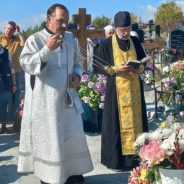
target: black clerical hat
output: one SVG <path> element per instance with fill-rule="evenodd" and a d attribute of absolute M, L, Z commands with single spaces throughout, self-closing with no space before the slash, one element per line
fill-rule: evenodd
<path fill-rule="evenodd" d="M 114 17 L 114 24 L 115 28 L 120 27 L 127 27 L 131 25 L 131 20 L 130 13 L 126 11 L 121 11 L 117 13 Z"/>

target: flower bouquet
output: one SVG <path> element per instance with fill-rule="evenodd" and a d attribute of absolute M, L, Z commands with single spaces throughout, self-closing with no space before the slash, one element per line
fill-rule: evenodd
<path fill-rule="evenodd" d="M 175 118 L 171 115 L 166 119 L 166 121 L 161 123 L 160 127 L 153 131 L 148 133 L 144 133 L 139 136 L 134 143 L 135 149 L 141 160 L 141 163 L 139 167 L 134 169 L 129 177 L 129 184 L 151 184 L 155 182 L 160 180 L 159 168 L 163 168 L 179 170 L 184 170 L 184 129 L 183 122 L 176 122 Z"/>
<path fill-rule="evenodd" d="M 180 90 L 182 92 L 184 92 L 184 61 L 180 61 L 176 62 L 169 66 L 164 67 L 163 69 L 162 80 L 161 80 L 163 84 L 165 90 L 169 91 Z"/>
<path fill-rule="evenodd" d="M 102 108 L 103 110 L 105 97 L 106 83 L 106 78 L 104 75 L 100 74 L 91 73 L 87 73 L 83 75 L 81 79 L 81 83 L 78 92 L 80 97 L 83 102 L 89 104 L 90 107 L 94 109 L 97 108 Z"/>
<path fill-rule="evenodd" d="M 155 68 L 154 64 L 152 62 L 148 61 L 146 65 L 146 68 L 144 72 L 144 80 L 145 84 L 151 84 L 154 79 L 153 72 Z"/>
<path fill-rule="evenodd" d="M 168 106 L 172 104 L 173 108 L 174 109 L 183 110 L 184 108 L 184 61 L 178 61 L 169 66 L 164 67 L 162 73 L 161 80 L 163 88 L 163 93 L 161 94 L 161 98 L 164 104 Z"/>
<path fill-rule="evenodd" d="M 183 49 L 179 49 L 171 48 L 172 49 L 165 48 L 167 49 L 163 49 L 162 52 L 164 53 L 165 57 L 165 63 L 171 63 L 176 61 L 181 60 L 184 58 L 184 53 Z"/>
<path fill-rule="evenodd" d="M 92 73 L 87 73 L 83 75 L 81 79 L 81 83 L 78 91 L 80 98 L 81 98 L 84 111 L 84 112 L 82 115 L 84 130 L 88 132 L 101 132 L 102 122 L 102 118 L 104 103 L 105 98 L 106 82 L 106 78 L 104 75 Z"/>
<path fill-rule="evenodd" d="M 177 50 L 173 48 L 169 49 L 164 49 L 163 52 L 164 52 L 166 56 L 174 56 L 177 52 Z"/>

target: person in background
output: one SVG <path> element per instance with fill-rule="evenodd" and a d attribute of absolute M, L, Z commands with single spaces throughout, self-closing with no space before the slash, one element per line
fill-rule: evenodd
<path fill-rule="evenodd" d="M 12 133 L 12 131 L 7 129 L 6 125 L 8 124 L 6 123 L 12 123 L 13 119 L 13 91 L 14 93 L 16 89 L 15 86 L 16 86 L 14 74 L 13 70 L 11 67 L 11 58 L 8 52 L 8 50 L 0 45 L 0 121 L 2 125 L 1 127 L 0 134 L 7 133 Z"/>
<path fill-rule="evenodd" d="M 91 171 L 93 167 L 84 132 L 81 114 L 83 111 L 81 102 L 76 89 L 80 86 L 80 81 L 83 71 L 83 58 L 76 40 L 71 32 L 67 32 L 66 29 L 68 23 L 69 15 L 68 9 L 64 5 L 58 4 L 53 4 L 47 11 L 47 26 L 42 30 L 34 34 L 28 38 L 22 51 L 20 57 L 20 62 L 25 74 L 26 88 L 24 106 L 24 111 L 21 124 L 21 129 L 18 164 L 18 172 L 33 172 L 40 179 L 42 184 L 46 183 L 53 184 L 80 184 L 84 183 L 84 179 L 83 174 Z"/>
<path fill-rule="evenodd" d="M 25 89 L 24 73 L 21 68 L 20 65 L 19 58 L 23 45 L 24 47 L 25 39 L 20 30 L 20 28 L 18 24 L 17 24 L 13 21 L 9 21 L 5 26 L 4 34 L 0 35 L 0 44 L 8 50 L 11 56 L 15 73 L 16 83 L 16 91 L 14 95 L 15 116 L 18 111 L 20 101 L 21 91 L 22 93 Z M 17 127 L 20 125 L 16 124 L 19 122 L 14 122 L 14 129 L 17 130 Z"/>
<path fill-rule="evenodd" d="M 130 13 L 125 11 L 120 11 L 115 15 L 114 19 L 115 33 L 110 37 L 103 41 L 98 50 L 98 55 L 103 61 L 99 60 L 96 64 L 100 67 L 95 67 L 95 71 L 105 73 L 107 77 L 105 100 L 102 123 L 102 132 L 101 155 L 101 163 L 111 169 L 120 170 L 125 170 L 130 169 L 138 164 L 135 155 L 133 144 L 137 136 L 143 132 L 148 131 L 146 108 L 143 87 L 139 75 L 145 70 L 143 65 L 136 69 L 131 66 L 126 66 L 125 62 L 129 60 L 140 60 L 145 57 L 145 53 L 137 37 L 130 36 L 131 26 L 131 22 Z M 104 68 L 101 68 L 98 62 L 104 65 Z"/>
<path fill-rule="evenodd" d="M 105 38 L 107 38 L 113 35 L 115 31 L 114 28 L 114 26 L 110 24 L 104 27 L 105 33 Z"/>
<path fill-rule="evenodd" d="M 88 37 L 86 41 L 87 41 L 87 51 L 86 49 L 87 53 L 87 71 L 85 72 L 92 72 L 93 70 L 93 66 L 92 68 L 93 63 L 93 59 L 94 51 L 95 48 L 98 44 L 98 38 L 90 38 Z M 90 24 L 86 27 L 86 29 L 91 30 L 95 30 L 96 28 L 94 25 Z"/>

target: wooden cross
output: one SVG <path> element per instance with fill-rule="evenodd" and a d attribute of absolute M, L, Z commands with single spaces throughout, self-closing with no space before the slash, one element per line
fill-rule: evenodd
<path fill-rule="evenodd" d="M 103 38 L 105 37 L 104 30 L 92 30 L 86 29 L 86 26 L 90 24 L 91 22 L 91 15 L 86 14 L 86 9 L 84 8 L 79 8 L 78 10 L 78 14 L 73 15 L 72 18 L 73 19 L 72 22 L 77 25 L 77 30 L 69 30 L 73 32 L 74 36 L 78 38 L 79 39 L 79 43 L 80 47 L 86 51 L 87 49 L 87 38 Z M 151 42 L 149 41 L 145 41 L 143 44 L 146 49 L 157 49 L 164 48 L 166 44 L 164 41 L 155 41 Z M 84 67 L 86 70 L 87 66 L 87 61 L 84 61 Z"/>
<path fill-rule="evenodd" d="M 155 25 L 153 22 L 153 20 L 150 20 L 147 25 L 148 25 L 149 29 L 150 37 L 152 37 L 152 33 L 154 28 L 153 26 Z"/>
<path fill-rule="evenodd" d="M 79 40 L 79 44 L 82 50 L 84 49 L 86 52 L 87 48 L 87 38 L 101 38 L 105 37 L 104 30 L 89 30 L 85 27 L 91 23 L 91 15 L 87 15 L 86 13 L 86 9 L 84 8 L 79 8 L 78 10 L 78 14 L 72 16 L 72 22 L 77 25 L 77 30 L 69 30 L 73 32 L 74 36 L 78 38 Z M 84 65 L 85 70 L 87 67 L 87 63 L 85 60 Z"/>

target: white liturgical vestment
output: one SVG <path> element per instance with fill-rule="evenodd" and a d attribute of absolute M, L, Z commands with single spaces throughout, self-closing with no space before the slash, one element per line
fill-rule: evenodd
<path fill-rule="evenodd" d="M 36 33 L 28 38 L 22 51 L 20 58 L 20 62 L 22 67 L 25 72 L 26 88 L 24 110 L 21 126 L 21 131 L 18 164 L 18 172 L 32 172 L 44 182 L 54 184 L 64 184 L 69 176 L 74 175 L 80 175 L 90 171 L 94 168 L 93 167 L 86 140 L 83 130 L 83 126 L 81 117 L 82 109 L 81 103 L 76 91 L 68 88 L 68 75 L 73 74 L 82 75 L 83 69 L 82 64 L 83 58 L 79 50 L 76 40 L 71 32 L 65 32 L 63 46 L 51 51 L 46 45 L 47 37 L 52 36 L 45 29 Z M 68 97 L 70 102 L 68 103 Z"/>

